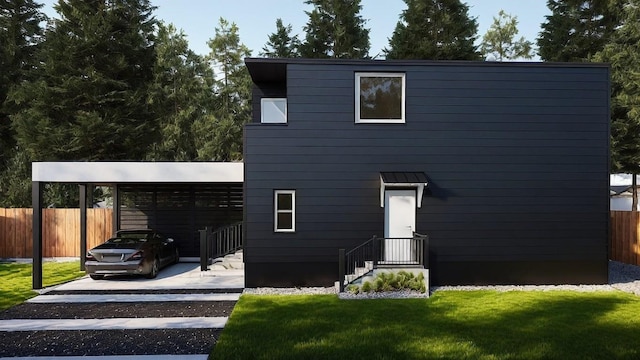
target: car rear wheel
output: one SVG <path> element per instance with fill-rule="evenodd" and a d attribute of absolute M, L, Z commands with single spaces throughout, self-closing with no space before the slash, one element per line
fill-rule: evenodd
<path fill-rule="evenodd" d="M 104 275 L 95 274 L 91 274 L 89 275 L 91 279 L 96 280 L 100 280 L 104 278 Z"/>
<path fill-rule="evenodd" d="M 159 262 L 157 258 L 155 258 L 152 264 L 151 268 L 150 273 L 146 275 L 147 278 L 152 279 L 156 277 L 158 273 L 158 264 Z"/>
<path fill-rule="evenodd" d="M 177 248 L 175 251 L 175 258 L 173 263 L 176 264 L 179 262 L 179 252 Z"/>

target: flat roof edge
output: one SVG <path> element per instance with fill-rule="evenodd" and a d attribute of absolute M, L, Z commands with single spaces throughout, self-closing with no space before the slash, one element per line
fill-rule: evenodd
<path fill-rule="evenodd" d="M 115 183 L 242 183 L 244 179 L 244 164 L 240 162 L 32 162 L 32 182 L 86 183 L 100 183 L 104 184 Z"/>
<path fill-rule="evenodd" d="M 394 59 L 377 60 L 365 59 L 323 59 L 301 58 L 268 58 L 248 57 L 244 59 L 246 65 L 255 64 L 280 64 L 285 65 L 289 64 L 330 65 L 380 65 L 387 64 L 391 65 L 422 66 L 440 66 L 444 65 L 453 66 L 467 66 L 471 65 L 478 66 L 516 67 L 523 66 L 560 67 L 610 67 L 609 63 L 587 62 L 558 62 L 526 61 L 506 61 L 500 62 L 496 61 L 466 60 L 418 60 L 402 59 L 398 60 Z"/>

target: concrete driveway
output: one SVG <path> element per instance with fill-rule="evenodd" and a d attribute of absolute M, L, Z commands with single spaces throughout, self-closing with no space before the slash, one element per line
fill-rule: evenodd
<path fill-rule="evenodd" d="M 55 291 L 91 290 L 149 290 L 172 289 L 231 289 L 244 288 L 244 270 L 213 270 L 202 272 L 198 263 L 178 263 L 162 269 L 155 279 L 150 279 L 140 276 L 108 276 L 101 280 L 94 280 L 86 277 L 55 287 Z"/>

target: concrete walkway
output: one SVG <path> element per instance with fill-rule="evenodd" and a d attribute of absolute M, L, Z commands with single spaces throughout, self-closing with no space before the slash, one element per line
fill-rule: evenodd
<path fill-rule="evenodd" d="M 32 319 L 25 317 L 0 321 L 0 347 L 16 349 L 14 353 L 6 349 L 0 356 L 23 356 L 18 357 L 0 357 L 0 359 L 61 360 L 81 359 L 98 360 L 122 359 L 127 360 L 166 359 L 203 360 L 207 358 L 208 352 L 189 354 L 188 345 L 179 354 L 165 353 L 161 345 L 155 352 L 147 347 L 141 355 L 130 355 L 132 350 L 120 350 L 118 337 L 114 337 L 112 349 L 101 349 L 96 353 L 94 347 L 85 347 L 79 351 L 73 339 L 81 338 L 85 335 L 74 335 L 75 331 L 97 333 L 99 339 L 112 335 L 128 337 L 140 331 L 186 331 L 185 339 L 200 329 L 210 331 L 223 328 L 228 320 L 228 316 L 200 316 L 192 311 L 185 317 L 147 317 L 142 316 L 107 318 L 86 318 L 86 314 L 69 314 L 67 310 L 63 310 L 60 318 Z M 64 309 L 71 309 L 73 304 L 88 304 L 96 313 L 100 313 L 100 303 L 143 303 L 152 305 L 159 310 L 158 315 L 162 316 L 163 304 L 174 309 L 177 303 L 180 309 L 189 308 L 189 303 L 213 307 L 226 301 L 228 310 L 240 298 L 240 292 L 244 287 L 244 270 L 221 270 L 201 272 L 197 263 L 180 263 L 161 270 L 157 278 L 149 279 L 138 277 L 119 276 L 96 280 L 86 277 L 55 287 L 42 290 L 39 295 L 18 306 L 25 307 L 47 304 L 71 304 Z M 28 350 L 14 343 L 3 344 L 3 338 L 8 339 L 10 334 L 15 334 L 10 338 L 17 339 L 33 336 L 44 343 L 27 343 Z M 145 332 L 142 337 L 154 345 L 167 341 L 160 332 L 157 339 L 149 338 Z M 41 349 L 52 348 L 49 338 L 55 338 L 58 353 L 44 353 Z M 218 334 L 215 338 L 205 337 L 206 341 L 216 341 Z M 90 356 L 103 354 L 107 356 Z M 24 356 L 33 354 L 40 356 Z"/>

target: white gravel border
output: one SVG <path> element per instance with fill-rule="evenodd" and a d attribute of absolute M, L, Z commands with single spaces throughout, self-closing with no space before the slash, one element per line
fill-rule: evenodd
<path fill-rule="evenodd" d="M 597 285 L 501 285 L 479 286 L 435 286 L 430 288 L 430 293 L 438 291 L 464 291 L 491 290 L 503 292 L 510 291 L 555 291 L 562 290 L 566 291 L 587 292 L 614 291 L 619 290 L 640 296 L 640 267 L 609 260 L 609 284 Z M 381 293 L 374 293 L 354 295 L 348 292 L 338 293 L 334 287 L 311 287 L 277 288 L 260 287 L 262 288 L 245 288 L 243 294 L 266 295 L 307 295 L 336 294 L 342 299 L 363 299 L 386 298 L 425 298 L 429 295 L 413 291 L 404 291 Z"/>

